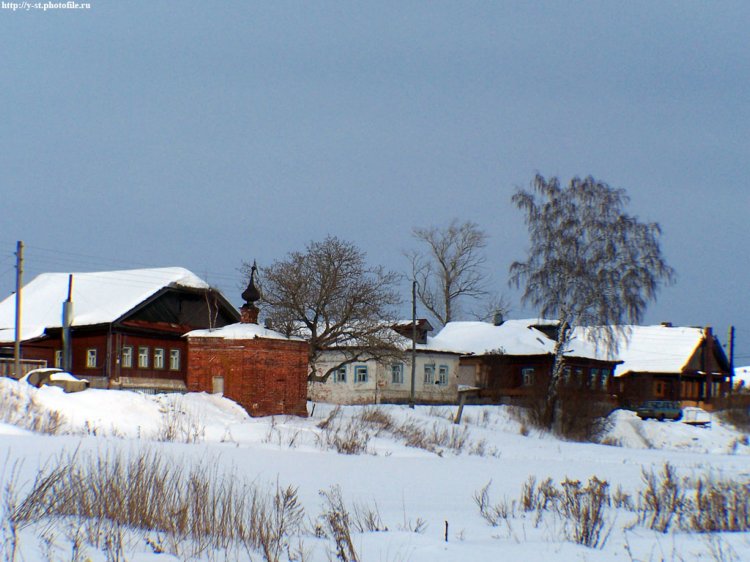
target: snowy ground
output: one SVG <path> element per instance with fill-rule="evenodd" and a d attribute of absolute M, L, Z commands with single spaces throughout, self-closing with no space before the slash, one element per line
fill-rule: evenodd
<path fill-rule="evenodd" d="M 95 390 L 69 395 L 56 388 L 35 389 L 4 378 L 0 381 L 0 433 L 0 479 L 5 489 L 15 462 L 21 463 L 21 489 L 44 466 L 66 451 L 102 455 L 111 450 L 156 450 L 161 457 L 186 465 L 205 462 L 227 473 L 235 471 L 259 486 L 294 485 L 305 510 L 308 531 L 302 538 L 308 554 L 305 560 L 322 561 L 336 558 L 332 540 L 314 535 L 313 528 L 323 506 L 320 491 L 338 485 L 350 510 L 355 504 L 376 508 L 387 531 L 353 533 L 352 538 L 360 561 L 560 560 L 565 561 L 598 560 L 750 560 L 750 533 L 698 533 L 672 529 L 665 533 L 649 530 L 631 510 L 607 508 L 603 538 L 597 548 L 584 547 L 570 540 L 566 521 L 551 512 L 540 517 L 518 509 L 496 527 L 482 519 L 473 496 L 491 481 L 488 494 L 494 503 L 518 501 L 529 476 L 540 482 L 550 477 L 558 484 L 566 478 L 587 481 L 593 475 L 635 497 L 644 488 L 643 470 L 659 472 L 668 461 L 682 478 L 694 479 L 707 475 L 736 482 L 750 482 L 750 447 L 746 436 L 714 419 L 709 427 L 695 427 L 677 422 L 642 421 L 629 411 L 614 412 L 605 441 L 614 445 L 570 443 L 528 430 L 503 407 L 466 407 L 460 429 L 450 424 L 455 407 L 427 407 L 379 406 L 397 426 L 413 426 L 443 442 L 429 450 L 408 446 L 390 431 L 370 429 L 364 454 L 339 454 L 326 445 L 326 433 L 318 425 L 331 414 L 332 406 L 317 404 L 311 418 L 282 417 L 253 419 L 230 400 L 203 394 L 146 396 L 132 392 Z M 55 532 L 55 523 L 41 531 L 39 524 L 20 532 L 20 561 L 74 559 L 64 531 Z M 33 413 L 56 411 L 62 415 L 58 435 L 45 435 L 24 429 Z M 141 537 L 125 545 L 126 560 L 177 560 L 183 558 L 154 552 Z M 362 407 L 343 407 L 336 423 L 344 427 L 350 418 L 361 415 Z M 90 560 L 106 560 L 104 553 L 88 548 Z M 11 404 L 32 403 L 28 410 L 11 411 Z M 215 559 L 251 559 L 236 552 Z M 262 560 L 260 553 L 252 553 L 252 560 Z"/>

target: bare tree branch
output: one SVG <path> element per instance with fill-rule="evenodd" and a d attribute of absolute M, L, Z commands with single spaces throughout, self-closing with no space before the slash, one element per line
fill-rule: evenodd
<path fill-rule="evenodd" d="M 560 323 L 552 375 L 548 391 L 547 418 L 552 426 L 558 386 L 563 367 L 563 360 L 573 329 L 578 326 L 602 327 L 596 334 L 611 351 L 617 342 L 613 330 L 619 325 L 640 322 L 649 302 L 654 301 L 660 286 L 673 282 L 675 274 L 662 255 L 659 243 L 660 227 L 655 223 L 643 223 L 623 210 L 629 201 L 624 189 L 616 189 L 589 176 L 585 179 L 573 178 L 564 189 L 556 177 L 548 179 L 537 174 L 529 191 L 519 189 L 512 198 L 513 203 L 525 214 L 531 245 L 526 261 L 514 262 L 510 268 L 510 284 L 523 289 L 522 301 L 539 309 L 540 316 L 557 318 Z"/>
<path fill-rule="evenodd" d="M 483 266 L 486 260 L 481 250 L 486 247 L 487 235 L 478 225 L 470 221 L 460 223 L 455 218 L 446 228 L 415 228 L 412 235 L 420 244 L 421 250 L 408 252 L 407 256 L 412 264 L 413 275 L 418 284 L 417 296 L 428 311 L 443 325 L 452 320 L 459 314 L 460 300 L 464 298 L 483 298 L 487 293 L 486 287 L 487 273 Z"/>
<path fill-rule="evenodd" d="M 304 252 L 291 252 L 286 257 L 261 270 L 259 282 L 262 294 L 262 301 L 268 308 L 267 315 L 276 329 L 290 336 L 301 336 L 310 343 L 308 380 L 324 382 L 336 368 L 351 362 L 399 355 L 398 334 L 389 329 L 401 300 L 396 290 L 400 274 L 366 264 L 364 252 L 351 243 L 330 236 L 322 241 L 309 243 Z M 344 360 L 321 376 L 317 372 L 322 353 L 335 349 L 343 354 Z"/>

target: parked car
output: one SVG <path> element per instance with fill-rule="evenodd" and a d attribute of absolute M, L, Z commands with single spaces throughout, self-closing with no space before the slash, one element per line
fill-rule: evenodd
<path fill-rule="evenodd" d="M 683 411 L 682 423 L 690 425 L 707 427 L 711 425 L 711 414 L 703 409 L 696 407 L 685 407 Z"/>
<path fill-rule="evenodd" d="M 69 373 L 57 368 L 41 368 L 30 371 L 24 376 L 20 380 L 38 388 L 45 385 L 61 387 L 66 393 L 83 391 L 89 387 L 89 380 L 81 379 Z"/>
<path fill-rule="evenodd" d="M 682 409 L 678 401 L 655 400 L 646 401 L 636 407 L 636 414 L 642 419 L 654 418 L 660 421 L 667 419 L 674 420 L 680 420 L 682 417 Z"/>

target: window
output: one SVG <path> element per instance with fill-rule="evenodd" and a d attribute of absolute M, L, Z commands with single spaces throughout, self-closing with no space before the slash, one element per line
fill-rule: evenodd
<path fill-rule="evenodd" d="M 534 374 L 534 368 L 522 368 L 522 382 L 523 386 L 533 386 L 535 381 Z"/>
<path fill-rule="evenodd" d="M 347 370 L 346 366 L 342 366 L 332 372 L 332 381 L 335 383 L 347 383 Z"/>
<path fill-rule="evenodd" d="M 584 381 L 583 376 L 583 369 L 581 368 L 576 368 L 575 371 L 575 381 L 577 385 L 578 386 L 582 386 Z"/>
<path fill-rule="evenodd" d="M 721 394 L 721 386 L 719 382 L 712 382 L 711 386 L 712 390 L 712 395 L 711 393 L 712 398 L 719 398 Z"/>
<path fill-rule="evenodd" d="M 600 384 L 602 389 L 606 389 L 608 388 L 609 376 L 610 372 L 606 369 L 601 369 L 600 372 Z"/>
<path fill-rule="evenodd" d="M 598 385 L 599 379 L 599 369 L 597 368 L 591 368 L 590 370 L 589 385 L 591 389 L 596 389 Z"/>
<path fill-rule="evenodd" d="M 141 345 L 138 349 L 138 368 L 149 368 L 149 348 Z"/>
<path fill-rule="evenodd" d="M 391 365 L 391 384 L 404 384 L 404 365 L 401 363 L 395 363 Z"/>
<path fill-rule="evenodd" d="M 438 372 L 438 376 L 437 385 L 447 385 L 448 383 L 449 371 L 448 366 L 444 365 L 440 365 Z"/>
<path fill-rule="evenodd" d="M 91 349 L 87 349 L 86 356 L 86 368 L 97 368 L 97 349 L 93 348 L 89 348 Z"/>
<path fill-rule="evenodd" d="M 62 366 L 62 350 L 57 350 L 55 351 L 54 360 L 54 367 L 59 368 L 63 367 Z"/>
<path fill-rule="evenodd" d="M 434 376 L 435 370 L 435 365 L 424 365 L 424 384 L 426 385 L 430 384 L 434 384 L 435 380 Z"/>
<path fill-rule="evenodd" d="M 665 382 L 661 381 L 656 381 L 655 384 L 655 395 L 659 397 L 661 397 L 665 396 L 666 385 Z"/>
<path fill-rule="evenodd" d="M 180 349 L 170 349 L 170 370 L 176 371 L 180 370 Z"/>
<path fill-rule="evenodd" d="M 212 376 L 212 394 L 224 394 L 224 376 Z"/>
<path fill-rule="evenodd" d="M 364 383 L 368 381 L 368 367 L 364 365 L 359 365 L 354 367 L 354 383 Z"/>
<path fill-rule="evenodd" d="M 164 349 L 160 348 L 154 348 L 154 361 L 153 365 L 155 369 L 163 369 L 164 367 L 165 353 Z"/>
<path fill-rule="evenodd" d="M 121 356 L 121 364 L 123 368 L 132 368 L 133 364 L 133 346 L 123 346 Z"/>
<path fill-rule="evenodd" d="M 563 380 L 565 385 L 569 385 L 571 382 L 571 367 L 567 366 L 563 368 Z"/>

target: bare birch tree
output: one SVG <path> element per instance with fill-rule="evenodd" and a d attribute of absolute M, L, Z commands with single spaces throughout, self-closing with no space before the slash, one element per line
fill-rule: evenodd
<path fill-rule="evenodd" d="M 267 306 L 267 316 L 274 328 L 287 334 L 302 337 L 309 342 L 309 381 L 325 382 L 332 372 L 348 363 L 399 356 L 401 352 L 399 335 L 389 329 L 400 301 L 397 286 L 400 276 L 381 267 L 368 266 L 364 252 L 351 243 L 330 236 L 320 242 L 310 242 L 304 252 L 293 252 L 260 271 L 261 302 Z M 320 376 L 317 371 L 323 353 L 335 349 L 343 359 Z"/>
<path fill-rule="evenodd" d="M 563 188 L 556 177 L 547 179 L 538 174 L 533 180 L 530 191 L 519 189 L 512 197 L 513 202 L 524 214 L 530 237 L 530 247 L 526 261 L 512 263 L 510 270 L 510 284 L 523 289 L 522 301 L 537 308 L 541 316 L 559 319 L 559 329 L 554 351 L 554 362 L 547 392 L 544 420 L 548 427 L 553 427 L 564 358 L 574 328 L 580 326 L 603 327 L 597 332 L 599 341 L 612 351 L 615 340 L 613 330 L 619 325 L 640 322 L 649 302 L 654 301 L 660 287 L 673 281 L 675 272 L 665 261 L 658 241 L 662 231 L 657 223 L 643 223 L 624 211 L 629 199 L 624 190 L 613 188 L 591 177 L 573 179 Z"/>
<path fill-rule="evenodd" d="M 414 228 L 413 237 L 420 243 L 421 249 L 406 253 L 412 264 L 414 278 L 417 282 L 417 296 L 426 309 L 443 325 L 455 319 L 459 311 L 460 301 L 465 298 L 479 299 L 486 296 L 487 273 L 484 267 L 486 259 L 482 251 L 486 246 L 487 234 L 475 223 L 468 221 L 461 223 L 456 218 L 446 227 Z"/>

